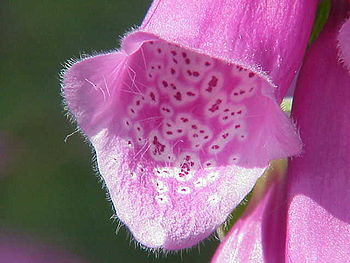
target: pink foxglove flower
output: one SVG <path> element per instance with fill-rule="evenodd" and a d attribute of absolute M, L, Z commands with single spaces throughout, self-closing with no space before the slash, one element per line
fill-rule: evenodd
<path fill-rule="evenodd" d="M 227 262 L 292 262 L 296 263 L 307 262 L 350 262 L 350 175 L 350 110 L 349 106 L 350 98 L 350 76 L 347 71 L 346 66 L 348 62 L 346 53 L 350 43 L 348 36 L 350 32 L 348 28 L 349 20 L 343 24 L 350 7 L 345 1 L 334 1 L 329 21 L 323 32 L 311 48 L 302 67 L 296 90 L 292 114 L 300 130 L 301 138 L 305 146 L 303 154 L 291 160 L 289 164 L 287 185 L 282 181 L 273 177 L 265 190 L 266 194 L 262 197 L 259 203 L 252 202 L 253 209 L 249 209 L 231 230 L 217 251 L 213 259 L 213 263 Z M 337 56 L 342 53 L 341 59 Z"/>
<path fill-rule="evenodd" d="M 258 181 L 254 189 L 252 199 L 250 200 L 245 212 L 234 225 L 217 250 L 212 260 L 212 263 L 258 263 L 262 262 L 273 263 L 279 263 L 283 262 L 285 245 L 285 229 L 286 189 L 285 178 L 284 174 L 286 170 L 286 161 L 279 161 L 274 164 L 266 171 L 266 175 Z"/>
<path fill-rule="evenodd" d="M 341 27 L 350 11 L 350 5 L 344 0 L 333 1 L 333 7 L 328 24 L 308 55 L 302 70 L 295 96 L 295 106 L 293 114 L 301 133 L 301 137 L 305 146 L 305 152 L 302 157 L 293 159 L 290 164 L 288 188 L 288 213 L 286 247 L 286 258 L 292 262 L 350 262 L 350 136 L 350 75 L 343 61 L 350 63 L 347 54 L 350 44 L 349 38 L 342 38 L 343 42 L 337 43 L 337 36 Z M 350 34 L 348 21 L 340 32 L 345 36 Z M 338 57 L 339 51 L 342 51 L 344 56 L 341 61 Z"/>
<path fill-rule="evenodd" d="M 81 129 L 91 142 L 96 152 L 99 171 L 107 187 L 118 217 L 131 231 L 138 242 L 151 248 L 178 249 L 192 246 L 208 236 L 224 221 L 232 210 L 252 188 L 272 159 L 282 158 L 299 153 L 301 146 L 293 126 L 279 108 L 279 104 L 299 67 L 308 39 L 315 12 L 316 0 L 265 0 L 223 1 L 155 0 L 141 26 L 122 39 L 121 50 L 83 59 L 72 65 L 65 73 L 63 79 L 63 95 L 70 111 Z"/>

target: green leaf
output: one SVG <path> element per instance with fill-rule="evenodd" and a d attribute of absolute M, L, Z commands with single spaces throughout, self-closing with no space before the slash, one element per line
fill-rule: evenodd
<path fill-rule="evenodd" d="M 309 42 L 309 47 L 315 41 L 322 30 L 328 18 L 330 12 L 331 6 L 331 0 L 322 0 L 318 5 L 317 12 L 312 31 Z"/>

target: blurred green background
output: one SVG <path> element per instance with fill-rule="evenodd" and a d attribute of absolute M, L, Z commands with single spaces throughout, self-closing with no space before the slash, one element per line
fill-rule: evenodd
<path fill-rule="evenodd" d="M 120 37 L 134 26 L 140 24 L 151 1 L 135 0 L 119 0 L 115 1 L 97 0 L 49 0 L 45 1 L 23 0 L 4 1 L 0 2 L 1 10 L 1 29 L 0 50 L 1 54 L 0 95 L 0 231 L 22 233 L 44 243 L 60 246 L 92 263 L 131 262 L 209 262 L 218 244 L 217 240 L 207 241 L 201 245 L 200 250 L 196 247 L 189 252 L 156 258 L 154 254 L 136 248 L 124 226 L 116 235 L 117 222 L 111 219 L 112 209 L 98 176 L 94 173 L 91 149 L 82 136 L 76 133 L 64 141 L 65 137 L 75 131 L 75 126 L 69 123 L 65 116 L 60 95 L 59 73 L 66 60 L 84 53 L 90 54 L 113 49 L 118 46 Z"/>

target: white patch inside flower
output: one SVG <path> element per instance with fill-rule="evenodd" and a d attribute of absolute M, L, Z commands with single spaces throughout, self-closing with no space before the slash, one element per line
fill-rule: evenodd
<path fill-rule="evenodd" d="M 165 182 L 164 182 L 160 180 L 155 180 L 156 191 L 159 193 L 164 193 L 168 192 L 169 188 L 168 190 L 168 187 Z"/>
<path fill-rule="evenodd" d="M 226 101 L 227 97 L 226 94 L 220 94 L 218 95 L 217 95 L 209 101 L 207 105 L 205 106 L 204 111 L 206 117 L 211 118 L 219 115 L 221 112 L 223 106 L 226 105 Z"/>
<path fill-rule="evenodd" d="M 122 142 L 125 142 L 125 146 L 131 149 L 133 149 L 134 148 L 134 144 L 132 139 L 128 137 Z"/>
<path fill-rule="evenodd" d="M 149 147 L 148 151 L 153 159 L 157 161 L 161 161 L 170 162 L 174 160 L 175 160 L 175 158 L 171 148 L 168 142 L 162 138 L 156 130 L 154 130 L 150 132 L 148 140 L 150 146 Z"/>
<path fill-rule="evenodd" d="M 176 116 L 176 124 L 180 127 L 187 130 L 190 126 L 192 122 L 193 118 L 190 114 L 185 113 L 181 113 Z"/>
<path fill-rule="evenodd" d="M 219 117 L 219 122 L 224 125 L 230 123 L 235 120 L 239 119 L 245 116 L 246 112 L 246 108 L 242 105 L 231 105 L 227 104 L 222 107 Z"/>
<path fill-rule="evenodd" d="M 138 95 L 134 97 L 132 104 L 134 108 L 138 111 L 142 109 L 145 103 L 145 97 L 142 95 Z"/>
<path fill-rule="evenodd" d="M 149 105 L 156 106 L 159 104 L 159 95 L 158 91 L 154 88 L 153 87 L 149 87 L 146 91 L 145 94 L 146 92 L 145 102 L 149 104 Z"/>
<path fill-rule="evenodd" d="M 154 81 L 157 76 L 162 72 L 164 68 L 163 67 L 163 63 L 161 62 L 152 62 L 148 64 L 146 71 L 146 79 L 150 81 Z"/>
<path fill-rule="evenodd" d="M 199 166 L 200 165 L 198 157 L 195 153 L 183 152 L 178 158 L 177 163 L 176 161 L 176 166 L 180 168 L 180 172 L 183 173 L 187 174 L 188 173 L 195 172 L 196 170 Z"/>
<path fill-rule="evenodd" d="M 155 201 L 156 199 L 157 203 L 162 204 L 168 203 L 168 201 L 169 201 L 167 196 L 163 194 L 160 194 L 155 196 Z"/>
<path fill-rule="evenodd" d="M 217 171 L 213 170 L 209 172 L 207 176 L 207 181 L 212 182 L 216 181 L 220 176 L 220 173 Z"/>
<path fill-rule="evenodd" d="M 168 118 L 172 117 L 173 113 L 174 115 L 174 111 L 173 107 L 168 104 L 164 103 L 161 105 L 160 106 L 160 112 L 164 117 Z"/>
<path fill-rule="evenodd" d="M 210 160 L 209 160 L 203 163 L 203 167 L 206 168 L 210 168 L 215 166 L 216 165 L 216 161 L 212 159 Z"/>
<path fill-rule="evenodd" d="M 239 155 L 235 154 L 229 157 L 229 162 L 228 160 L 229 164 L 237 164 L 239 161 Z"/>
<path fill-rule="evenodd" d="M 180 170 L 182 169 L 177 168 L 177 173 L 173 173 L 175 174 L 175 179 L 180 182 L 184 182 L 188 181 L 194 177 L 195 173 L 195 171 L 184 172 Z"/>
<path fill-rule="evenodd" d="M 191 143 L 192 147 L 192 150 L 198 151 L 198 150 L 202 149 L 203 146 L 212 139 L 213 135 L 212 131 L 206 126 L 202 125 L 198 122 L 194 121 L 192 121 L 189 126 L 188 138 Z"/>
<path fill-rule="evenodd" d="M 170 120 L 164 120 L 163 123 L 163 135 L 165 139 L 171 140 L 176 139 L 180 137 L 184 136 L 185 132 L 186 131 L 182 128 L 177 126 L 177 124 Z"/>
<path fill-rule="evenodd" d="M 192 191 L 190 187 L 184 186 L 180 186 L 179 188 L 178 186 L 177 192 L 180 194 L 186 195 L 191 193 Z"/>
<path fill-rule="evenodd" d="M 221 141 L 218 141 L 216 140 L 208 146 L 208 153 L 210 154 L 214 154 L 214 155 L 219 153 L 223 150 L 226 145 Z"/>
<path fill-rule="evenodd" d="M 244 130 L 240 132 L 237 137 L 239 141 L 245 141 L 247 138 L 247 134 Z"/>
<path fill-rule="evenodd" d="M 157 167 L 153 169 L 154 174 L 158 177 L 165 178 L 171 178 L 173 177 L 173 173 L 172 168 L 164 167 Z"/>
<path fill-rule="evenodd" d="M 180 86 L 179 85 L 180 89 L 179 88 L 175 90 L 170 91 L 169 98 L 170 96 L 170 101 L 173 105 L 178 106 L 182 106 L 195 101 L 198 97 L 198 92 L 194 89 L 187 89 L 185 90 Z"/>
<path fill-rule="evenodd" d="M 122 122 L 123 123 L 123 127 L 129 130 L 130 129 L 132 128 L 132 122 L 130 118 L 124 118 Z"/>
<path fill-rule="evenodd" d="M 226 129 L 221 132 L 220 133 L 217 140 L 219 142 L 217 143 L 225 144 L 229 142 L 234 138 L 235 134 L 235 130 L 231 127 L 230 127 Z"/>
<path fill-rule="evenodd" d="M 133 180 L 137 179 L 137 173 L 133 171 L 130 171 L 130 178 Z"/>
<path fill-rule="evenodd" d="M 143 128 L 140 123 L 136 122 L 138 123 L 135 123 L 134 127 L 134 131 L 136 135 L 141 135 L 142 137 L 144 132 Z"/>
<path fill-rule="evenodd" d="M 132 105 L 129 105 L 127 109 L 128 114 L 131 118 L 135 118 L 138 114 L 138 113 L 137 109 Z"/>
<path fill-rule="evenodd" d="M 134 131 L 137 143 L 140 145 L 143 145 L 145 143 L 146 139 L 144 137 L 144 132 L 143 128 L 140 123 L 135 123 L 134 127 Z"/>
<path fill-rule="evenodd" d="M 241 86 L 233 90 L 231 94 L 231 99 L 236 102 L 242 101 L 242 100 L 250 97 L 254 95 L 256 91 L 256 85 L 254 84 L 246 84 L 246 86 Z"/>
<path fill-rule="evenodd" d="M 193 183 L 193 184 L 195 188 L 199 188 L 203 187 L 207 185 L 207 182 L 205 178 L 199 178 L 194 182 Z"/>
<path fill-rule="evenodd" d="M 214 205 L 218 203 L 220 201 L 220 197 L 216 194 L 212 194 L 214 195 L 210 195 L 207 200 L 207 201 L 210 205 Z"/>
<path fill-rule="evenodd" d="M 212 72 L 208 74 L 207 75 L 202 84 L 201 91 L 201 95 L 206 98 L 210 98 L 221 90 L 223 86 L 223 77 L 221 73 L 219 72 Z"/>
<path fill-rule="evenodd" d="M 174 78 L 174 79 L 178 77 L 180 72 L 179 67 L 179 66 L 174 64 L 170 64 L 166 67 L 165 71 L 165 75 L 167 75 L 172 78 Z"/>

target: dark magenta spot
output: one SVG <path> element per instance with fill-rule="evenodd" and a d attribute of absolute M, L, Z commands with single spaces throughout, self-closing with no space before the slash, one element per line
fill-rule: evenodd
<path fill-rule="evenodd" d="M 209 86 L 214 87 L 217 85 L 218 79 L 216 76 L 212 76 L 212 77 L 209 83 L 208 82 Z"/>
<path fill-rule="evenodd" d="M 168 87 L 168 82 L 166 81 L 162 81 L 162 83 L 164 87 Z"/>
<path fill-rule="evenodd" d="M 218 110 L 220 105 L 222 102 L 222 100 L 220 99 L 216 99 L 218 100 L 214 103 L 216 104 L 213 104 L 209 110 L 209 111 L 214 112 Z"/>
<path fill-rule="evenodd" d="M 174 98 L 180 101 L 182 100 L 182 96 L 180 92 L 177 92 L 174 96 Z"/>
<path fill-rule="evenodd" d="M 155 147 L 155 149 L 153 151 L 154 155 L 158 155 L 157 154 L 159 155 L 164 152 L 165 148 L 165 145 L 161 144 L 158 140 L 157 136 L 154 136 L 154 138 L 152 142 Z"/>
<path fill-rule="evenodd" d="M 155 94 L 152 92 L 150 92 L 150 96 L 152 101 L 156 101 Z"/>

